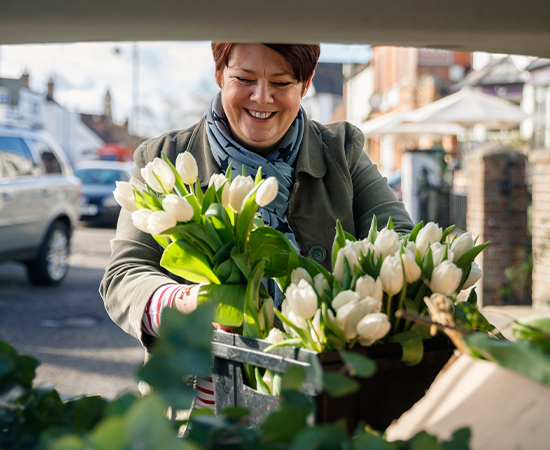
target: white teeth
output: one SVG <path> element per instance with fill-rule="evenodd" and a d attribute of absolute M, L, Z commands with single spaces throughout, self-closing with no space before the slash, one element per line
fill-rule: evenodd
<path fill-rule="evenodd" d="M 251 115 L 256 118 L 261 119 L 265 119 L 271 116 L 274 113 L 268 112 L 263 113 L 250 110 L 248 110 Z"/>

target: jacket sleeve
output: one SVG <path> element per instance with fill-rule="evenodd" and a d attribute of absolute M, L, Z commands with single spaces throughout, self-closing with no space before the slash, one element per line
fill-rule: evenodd
<path fill-rule="evenodd" d="M 153 339 L 150 335 L 143 333 L 141 323 L 148 301 L 156 290 L 163 285 L 174 283 L 174 281 L 160 265 L 161 252 L 159 246 L 151 236 L 139 230 L 133 226 L 130 212 L 122 209 L 118 221 L 116 235 L 111 242 L 111 256 L 102 279 L 99 290 L 104 302 L 106 310 L 113 321 L 119 325 L 123 330 L 140 340 L 146 348 L 152 344 Z M 161 146 L 156 141 L 143 143 L 136 151 L 134 157 L 137 167 L 129 182 L 139 188 L 143 188 L 144 183 L 139 170 L 149 161 L 159 154 Z"/>
<path fill-rule="evenodd" d="M 348 160 L 353 186 L 353 211 L 357 237 L 363 238 L 367 236 L 370 229 L 373 216 L 376 216 L 378 229 L 384 228 L 391 216 L 396 231 L 400 233 L 410 233 L 414 225 L 402 202 L 398 201 L 394 193 L 388 185 L 386 178 L 381 176 L 376 165 L 372 163 L 364 150 L 364 134 L 354 126 L 350 125 L 350 137 L 348 155 Z"/>

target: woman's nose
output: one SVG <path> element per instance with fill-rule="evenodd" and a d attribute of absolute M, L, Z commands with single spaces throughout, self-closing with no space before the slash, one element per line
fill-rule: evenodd
<path fill-rule="evenodd" d="M 254 85 L 254 89 L 251 96 L 251 100 L 261 105 L 272 103 L 273 101 L 272 93 L 270 87 L 268 84 L 269 83 L 259 82 Z"/>

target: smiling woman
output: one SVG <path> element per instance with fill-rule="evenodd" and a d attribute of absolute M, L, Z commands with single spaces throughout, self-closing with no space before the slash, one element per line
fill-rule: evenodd
<path fill-rule="evenodd" d="M 274 200 L 258 209 L 263 223 L 283 233 L 298 250 L 328 268 L 331 264 L 331 252 L 337 219 L 347 232 L 359 238 L 366 238 L 375 214 L 382 228 L 392 217 L 396 232 L 409 233 L 413 227 L 410 217 L 364 151 L 364 137 L 359 129 L 347 122 L 324 125 L 308 119 L 299 103 L 310 85 L 319 55 L 319 45 L 290 44 L 286 45 L 213 43 L 212 47 L 216 68 L 215 75 L 220 91 L 214 98 L 200 121 L 189 129 L 170 133 L 145 142 L 135 151 L 134 158 L 138 168 L 132 176 L 131 183 L 140 189 L 144 186 L 144 176 L 150 185 L 155 184 L 154 165 L 163 161 L 154 158 L 166 156 L 179 170 L 186 165 L 183 155 L 190 154 L 197 163 L 192 172 L 197 175 L 201 187 L 205 187 L 214 174 L 216 189 L 221 189 L 231 166 L 232 187 L 254 183 L 242 176 L 255 177 L 261 166 L 262 176 L 275 178 L 279 187 Z M 199 285 L 192 285 L 181 279 L 171 278 L 160 266 L 161 250 L 151 235 L 135 228 L 130 211 L 121 210 L 116 237 L 112 242 L 112 255 L 100 288 L 108 313 L 124 330 L 141 340 L 147 349 L 157 336 L 162 308 L 173 307 L 186 314 L 196 308 Z M 264 283 L 276 307 L 280 307 L 284 295 L 271 278 Z M 197 405 L 213 408 L 214 400 L 208 392 L 213 388 L 204 381 Z M 230 207 L 237 211 L 242 201 L 233 200 Z"/>

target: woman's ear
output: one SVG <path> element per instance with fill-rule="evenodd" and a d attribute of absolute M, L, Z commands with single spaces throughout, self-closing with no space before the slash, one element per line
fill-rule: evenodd
<path fill-rule="evenodd" d="M 304 84 L 302 95 L 303 98 L 307 93 L 310 87 L 314 73 Z"/>

